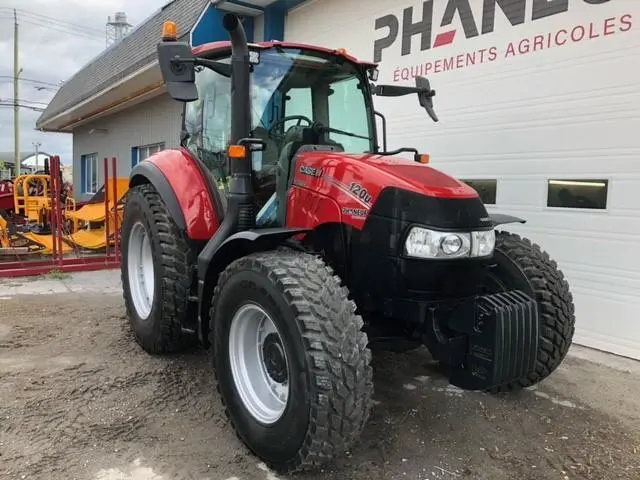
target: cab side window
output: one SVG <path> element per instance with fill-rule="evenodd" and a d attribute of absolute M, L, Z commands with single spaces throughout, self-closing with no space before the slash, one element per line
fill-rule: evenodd
<path fill-rule="evenodd" d="M 224 201 L 228 187 L 228 164 L 226 153 L 231 124 L 230 94 L 231 90 L 230 79 L 219 74 L 210 69 L 198 67 L 196 71 L 196 84 L 199 96 L 198 100 L 186 103 L 184 115 L 184 128 L 186 135 L 183 145 L 202 161 L 213 175 Z M 229 63 L 230 59 L 226 58 L 217 61 L 224 63 Z"/>

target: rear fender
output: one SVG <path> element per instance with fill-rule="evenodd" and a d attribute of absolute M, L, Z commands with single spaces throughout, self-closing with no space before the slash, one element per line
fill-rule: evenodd
<path fill-rule="evenodd" d="M 213 251 L 205 247 L 198 257 L 200 321 L 200 338 L 204 346 L 208 345 L 208 334 L 210 326 L 209 312 L 212 294 L 220 274 L 230 263 L 239 258 L 255 252 L 272 250 L 283 244 L 294 236 L 307 233 L 309 229 L 297 228 L 288 228 L 270 228 L 241 231 L 232 235 L 222 242 L 218 248 Z"/>
<path fill-rule="evenodd" d="M 133 169 L 130 175 L 130 187 L 145 183 L 151 183 L 158 191 L 177 224 L 186 231 L 188 237 L 192 240 L 206 241 L 210 239 L 218 228 L 222 211 L 218 216 L 216 205 L 220 203 L 215 197 L 216 193 L 210 185 L 196 159 L 186 149 L 169 149 L 160 152 L 140 163 Z"/>
<path fill-rule="evenodd" d="M 526 223 L 526 220 L 514 216 L 503 214 L 489 214 L 490 218 L 494 226 L 494 227 L 506 224 L 513 223 L 519 223 L 523 224 Z"/>

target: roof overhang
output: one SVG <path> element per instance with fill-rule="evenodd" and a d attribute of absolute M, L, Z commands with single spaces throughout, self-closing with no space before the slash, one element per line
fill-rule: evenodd
<path fill-rule="evenodd" d="M 47 132 L 71 132 L 76 128 L 84 124 L 125 109 L 159 95 L 165 91 L 157 59 L 116 82 L 108 87 L 38 125 L 39 130 Z"/>

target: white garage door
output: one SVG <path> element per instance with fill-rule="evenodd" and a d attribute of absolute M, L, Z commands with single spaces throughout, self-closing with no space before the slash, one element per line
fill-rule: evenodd
<path fill-rule="evenodd" d="M 543 245 L 559 263 L 573 287 L 577 312 L 576 343 L 640 359 L 640 104 L 640 0 L 498 0 L 490 2 L 471 0 L 396 1 L 376 0 L 314 0 L 288 14 L 285 39 L 346 49 L 355 56 L 373 59 L 376 40 L 381 57 L 381 82 L 412 84 L 414 75 L 427 74 L 437 92 L 436 107 L 441 123 L 432 123 L 413 98 L 376 100 L 376 105 L 389 119 L 390 147 L 414 145 L 431 154 L 433 165 L 460 178 L 475 181 L 490 209 L 525 217 L 528 225 L 511 228 Z"/>

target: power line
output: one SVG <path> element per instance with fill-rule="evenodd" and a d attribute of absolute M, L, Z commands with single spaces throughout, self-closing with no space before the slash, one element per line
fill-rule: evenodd
<path fill-rule="evenodd" d="M 91 40 L 98 42 L 103 42 L 104 38 L 96 33 L 96 34 L 83 33 L 78 31 L 71 28 L 62 27 L 51 23 L 41 22 L 39 21 L 27 20 L 21 17 L 20 22 L 25 23 L 63 33 L 80 38 Z M 10 19 L 9 16 L 0 14 L 0 19 Z"/>
<path fill-rule="evenodd" d="M 19 104 L 21 102 L 25 103 L 36 104 L 45 105 L 45 106 L 49 104 L 49 102 L 32 101 L 30 100 L 20 98 L 21 99 L 18 99 Z M 0 102 L 13 102 L 13 100 L 12 99 L 0 98 Z"/>
<path fill-rule="evenodd" d="M 45 111 L 45 108 L 27 105 L 22 104 L 18 103 L 17 106 L 18 107 L 27 109 L 42 113 L 43 112 Z M 0 108 L 12 108 L 12 109 L 17 105 L 12 102 L 10 103 L 0 103 Z"/>
<path fill-rule="evenodd" d="M 75 23 L 27 10 L 18 8 L 19 9 L 15 9 L 20 15 L 21 17 L 25 17 L 39 21 L 43 21 L 49 23 L 54 23 L 63 27 L 72 29 L 93 35 L 97 35 L 96 29 Z M 0 7 L 0 12 L 3 11 L 12 13 L 14 9 L 8 7 Z"/>
<path fill-rule="evenodd" d="M 19 80 L 22 81 L 36 84 L 54 87 L 60 87 L 60 84 L 57 84 L 49 82 L 37 80 L 29 78 L 19 77 Z M 13 80 L 13 76 L 7 75 L 0 75 L 0 79 L 8 79 Z"/>

